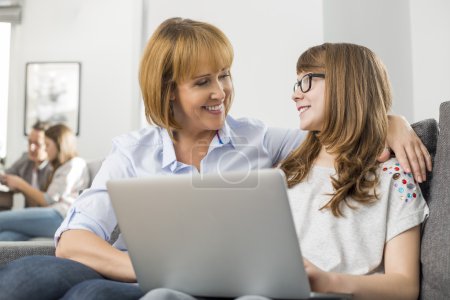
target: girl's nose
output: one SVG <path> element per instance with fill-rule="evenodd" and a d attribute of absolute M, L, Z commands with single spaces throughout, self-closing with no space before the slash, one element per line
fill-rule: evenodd
<path fill-rule="evenodd" d="M 291 99 L 295 102 L 296 102 L 300 99 L 303 99 L 304 95 L 304 93 L 299 89 L 298 89 L 294 91 L 291 97 Z"/>

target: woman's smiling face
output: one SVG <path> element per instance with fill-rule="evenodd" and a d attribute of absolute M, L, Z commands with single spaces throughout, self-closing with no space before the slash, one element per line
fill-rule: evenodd
<path fill-rule="evenodd" d="M 215 70 L 207 64 L 199 64 L 206 67 L 200 67 L 198 71 L 190 78 L 178 84 L 171 98 L 175 120 L 182 127 L 182 131 L 187 130 L 193 133 L 198 133 L 205 131 L 217 130 L 222 128 L 226 117 L 227 106 L 230 105 L 233 87 L 229 68 L 225 68 L 220 70 Z"/>

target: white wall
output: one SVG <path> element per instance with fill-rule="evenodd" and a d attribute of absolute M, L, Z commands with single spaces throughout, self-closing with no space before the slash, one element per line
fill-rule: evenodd
<path fill-rule="evenodd" d="M 235 90 L 235 97 L 231 113 L 235 117 L 248 116 L 258 118 L 273 126 L 284 127 L 298 127 L 299 122 L 294 103 L 290 99 L 294 83 L 296 79 L 296 62 L 300 54 L 309 47 L 323 42 L 322 15 L 322 1 L 294 0 L 277 1 L 241 0 L 216 1 L 204 0 L 146 0 L 147 24 L 145 38 L 147 39 L 160 23 L 170 17 L 181 17 L 210 22 L 220 28 L 230 39 L 235 51 L 235 59 L 232 71 Z"/>
<path fill-rule="evenodd" d="M 8 60 L 10 49 L 10 23 L 0 23 L 0 158 L 4 158 L 6 154 L 7 140 L 7 118 L 8 96 L 9 68 L 9 60 Z"/>
<path fill-rule="evenodd" d="M 450 1 L 446 0 L 430 0 L 426 1 L 418 0 L 412 0 L 410 6 L 411 10 L 412 46 L 413 67 L 414 115 L 414 120 L 421 120 L 427 118 L 433 118 L 438 119 L 438 109 L 441 102 L 450 101 Z"/>
<path fill-rule="evenodd" d="M 38 0 L 27 0 L 22 3 L 23 11 L 21 24 L 12 25 L 10 85 L 8 119 L 8 164 L 12 163 L 26 148 L 26 140 L 23 134 L 24 92 L 25 64 L 31 61 L 78 61 L 82 63 L 81 86 L 81 115 L 79 143 L 78 141 L 80 155 L 88 159 L 93 159 L 105 156 L 110 149 L 112 137 L 139 127 L 139 93 L 137 83 L 137 65 L 141 35 L 141 1 L 115 0 Z"/>
<path fill-rule="evenodd" d="M 324 9 L 324 39 L 328 42 L 349 42 L 363 45 L 374 51 L 386 65 L 390 78 L 393 90 L 393 112 L 404 115 L 410 122 L 414 121 L 413 88 L 411 36 L 409 5 L 409 0 L 379 0 L 375 1 L 343 0 L 338 1 L 330 0 L 325 0 L 323 5 Z"/>

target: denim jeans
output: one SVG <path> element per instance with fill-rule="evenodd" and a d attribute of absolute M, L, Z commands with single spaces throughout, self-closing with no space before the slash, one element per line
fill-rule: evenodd
<path fill-rule="evenodd" d="M 53 208 L 30 207 L 22 209 L 9 211 L 4 211 L 0 212 L 0 241 L 22 241 L 27 240 L 33 237 L 53 237 L 55 232 L 63 220 L 63 217 Z"/>
<path fill-rule="evenodd" d="M 0 300 L 51 299 L 70 299 L 97 300 L 108 299 L 112 300 L 119 299 L 139 299 L 143 294 L 137 284 L 119 282 L 106 279 L 90 268 L 82 264 L 72 260 L 59 258 L 51 256 L 27 256 L 14 261 L 0 268 Z"/>

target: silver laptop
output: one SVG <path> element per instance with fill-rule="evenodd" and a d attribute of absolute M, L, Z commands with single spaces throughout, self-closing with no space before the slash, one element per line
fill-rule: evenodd
<path fill-rule="evenodd" d="M 220 174 L 161 176 L 108 181 L 107 186 L 123 237 L 127 245 L 140 287 L 144 292 L 162 287 L 178 290 L 195 296 L 228 297 L 232 298 L 244 295 L 260 295 L 277 299 L 302 299 L 311 297 L 329 299 L 351 299 L 350 295 L 311 293 L 308 279 L 305 271 L 288 200 L 284 175 L 277 169 L 269 169 L 244 173 L 240 172 Z"/>

